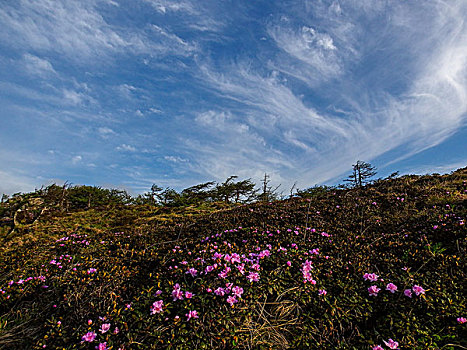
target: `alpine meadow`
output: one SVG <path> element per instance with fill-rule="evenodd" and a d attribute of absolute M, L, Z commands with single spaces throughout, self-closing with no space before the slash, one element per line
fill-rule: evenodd
<path fill-rule="evenodd" d="M 0 350 L 198 350 L 309 350 L 466 350 L 467 342 L 467 0 L 0 0 L 0 303 Z"/>

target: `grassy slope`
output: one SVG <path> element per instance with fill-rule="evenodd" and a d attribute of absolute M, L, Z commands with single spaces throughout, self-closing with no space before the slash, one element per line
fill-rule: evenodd
<path fill-rule="evenodd" d="M 26 226 L 4 237 L 0 253 L 1 278 L 0 282 L 0 348 L 94 349 L 97 344 L 104 343 L 111 349 L 166 348 L 305 348 L 368 349 L 390 338 L 398 341 L 401 349 L 445 349 L 467 347 L 467 323 L 461 324 L 455 320 L 459 317 L 467 317 L 465 281 L 467 174 L 465 169 L 446 176 L 407 177 L 385 181 L 362 190 L 334 191 L 311 200 L 295 199 L 272 203 L 233 207 L 217 205 L 173 210 L 142 207 L 109 208 L 43 217 L 32 226 Z M 233 307 L 226 302 L 233 292 L 220 296 L 210 291 L 221 287 L 228 290 L 227 283 L 243 288 L 243 293 Z M 237 267 L 240 263 L 212 257 L 216 254 L 238 254 L 245 265 L 244 275 Z M 174 301 L 171 294 L 176 283 L 195 296 Z M 304 261 L 312 261 L 311 275 L 316 284 L 305 282 L 302 270 Z M 427 292 L 410 298 L 402 294 L 414 285 L 422 286 Z M 163 300 L 163 312 L 151 314 L 151 304 Z M 86 332 L 95 332 L 98 337 L 91 343 L 80 341 Z M 375 273 L 380 276 L 377 282 L 364 281 L 363 273 Z M 373 284 L 381 289 L 377 296 L 369 296 L 368 288 Z M 390 281 L 399 288 L 394 294 L 384 289 Z M 189 310 L 197 310 L 199 318 L 186 321 Z M 249 282 L 249 272 L 259 272 L 259 281 Z M 104 333 L 98 332 L 102 324 L 111 324 L 110 330 Z M 216 263 L 217 267 L 211 272 L 201 274 L 206 268 Z M 227 267 L 231 268 L 224 279 L 218 275 Z M 186 272 L 190 267 L 198 270 L 196 277 Z"/>

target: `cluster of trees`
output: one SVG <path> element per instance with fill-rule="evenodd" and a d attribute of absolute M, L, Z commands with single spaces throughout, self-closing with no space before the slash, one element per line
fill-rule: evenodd
<path fill-rule="evenodd" d="M 163 188 L 153 183 L 149 192 L 134 197 L 124 190 L 114 189 L 107 189 L 99 187 L 82 185 L 72 186 L 66 182 L 62 187 L 54 184 L 29 194 L 16 194 L 10 197 L 2 195 L 0 210 L 5 211 L 7 207 L 4 203 L 15 204 L 14 207 L 21 208 L 31 198 L 40 198 L 46 207 L 67 211 L 87 209 L 112 205 L 124 205 L 131 204 L 176 207 L 184 206 L 206 202 L 247 203 L 258 201 L 268 202 L 284 198 L 283 194 L 277 192 L 280 185 L 275 187 L 270 185 L 270 176 L 265 174 L 258 189 L 251 179 L 239 180 L 237 176 L 230 176 L 223 182 L 219 183 L 212 181 L 189 187 L 179 192 L 169 187 Z M 350 188 L 361 188 L 370 182 L 370 178 L 376 174 L 376 168 L 370 164 L 359 160 L 354 164 L 352 173 L 344 181 L 348 184 L 339 187 Z M 290 191 L 290 197 L 312 197 L 320 195 L 335 189 L 335 187 L 323 186 L 316 186 L 303 190 L 295 189 L 295 184 Z M 390 178 L 397 176 L 395 172 Z"/>
<path fill-rule="evenodd" d="M 212 181 L 196 185 L 185 189 L 179 192 L 171 188 L 163 188 L 153 184 L 151 191 L 142 195 L 138 195 L 135 199 L 135 204 L 144 204 L 168 206 L 184 206 L 204 202 L 246 203 L 261 200 L 267 201 L 278 199 L 277 188 L 272 188 L 269 184 L 269 177 L 266 173 L 263 182 L 262 190 L 256 189 L 255 184 L 249 179 L 237 181 L 238 176 L 231 176 L 221 183 L 217 183 Z"/>
<path fill-rule="evenodd" d="M 72 186 L 66 182 L 62 187 L 55 184 L 39 189 L 32 193 L 16 193 L 10 197 L 5 195 L 1 197 L 0 212 L 1 216 L 12 210 L 16 211 L 22 208 L 31 207 L 31 202 L 38 203 L 39 207 L 58 210 L 63 212 L 115 205 L 129 205 L 127 204 L 178 207 L 207 202 L 246 203 L 257 201 L 272 201 L 280 198 L 276 188 L 269 185 L 269 176 L 265 174 L 262 187 L 258 189 L 251 179 L 239 180 L 237 176 L 231 176 L 221 183 L 211 181 L 186 188 L 179 192 L 170 187 L 164 188 L 153 184 L 149 192 L 133 197 L 126 190 L 109 189 L 93 186 L 80 185 Z"/>

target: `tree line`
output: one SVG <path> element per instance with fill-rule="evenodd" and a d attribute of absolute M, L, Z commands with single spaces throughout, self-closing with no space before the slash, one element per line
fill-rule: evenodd
<path fill-rule="evenodd" d="M 215 202 L 234 203 L 250 203 L 259 201 L 268 202 L 289 197 L 310 197 L 317 196 L 338 188 L 361 188 L 371 182 L 371 178 L 376 174 L 376 168 L 370 164 L 362 161 L 358 161 L 352 167 L 352 173 L 344 180 L 345 184 L 337 186 L 314 186 L 303 190 L 295 189 L 295 183 L 288 195 L 278 191 L 281 185 L 272 186 L 270 176 L 265 173 L 259 187 L 250 179 L 239 180 L 237 175 L 231 176 L 222 182 L 211 181 L 192 186 L 179 191 L 169 187 L 163 188 L 154 183 L 148 192 L 132 197 L 127 191 L 118 189 L 108 189 L 95 186 L 65 184 L 61 186 L 54 184 L 40 189 L 28 194 L 16 193 L 10 197 L 5 195 L 1 196 L 0 217 L 2 209 L 6 211 L 7 201 L 10 205 L 16 203 L 15 207 L 21 207 L 31 198 L 39 198 L 49 208 L 54 208 L 64 211 L 80 210 L 113 205 L 145 205 L 175 207 L 187 206 L 195 204 Z M 397 176 L 395 172 L 391 177 Z"/>

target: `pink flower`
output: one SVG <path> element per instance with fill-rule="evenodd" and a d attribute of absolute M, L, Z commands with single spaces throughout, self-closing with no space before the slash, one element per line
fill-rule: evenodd
<path fill-rule="evenodd" d="M 94 268 L 91 268 L 87 270 L 87 274 L 91 274 L 96 272 L 98 270 Z"/>
<path fill-rule="evenodd" d="M 85 334 L 82 338 L 82 342 L 93 342 L 97 335 L 95 335 L 97 334 L 93 332 L 89 332 Z"/>
<path fill-rule="evenodd" d="M 150 310 L 152 315 L 156 314 L 157 313 L 161 313 L 163 310 L 163 300 L 159 300 L 159 301 L 154 302 Z"/>
<path fill-rule="evenodd" d="M 96 349 L 101 350 L 106 350 L 108 349 L 107 346 L 106 342 L 102 343 L 100 343 Z"/>
<path fill-rule="evenodd" d="M 179 300 L 183 300 L 183 293 L 180 288 L 180 286 L 178 283 L 174 285 L 174 288 L 172 292 L 173 300 L 174 301 Z"/>
<path fill-rule="evenodd" d="M 375 285 L 372 286 L 368 288 L 369 296 L 377 296 L 377 295 L 380 290 L 380 288 L 379 288 Z"/>
<path fill-rule="evenodd" d="M 254 264 L 252 264 L 251 269 L 256 270 L 254 271 L 259 271 L 260 269 L 260 265 L 256 263 Z"/>
<path fill-rule="evenodd" d="M 191 299 L 193 297 L 193 293 L 192 293 L 188 291 L 185 292 L 185 296 L 187 299 Z"/>
<path fill-rule="evenodd" d="M 259 281 L 260 278 L 258 273 L 254 272 L 250 272 L 247 278 L 249 281 L 250 282 L 255 282 Z"/>
<path fill-rule="evenodd" d="M 199 318 L 198 315 L 197 311 L 195 310 L 191 311 L 189 311 L 187 315 L 186 313 L 187 321 L 188 321 L 192 318 Z"/>
<path fill-rule="evenodd" d="M 373 347 L 372 350 L 385 350 L 379 345 L 377 345 Z"/>
<path fill-rule="evenodd" d="M 245 264 L 243 263 L 241 264 L 240 264 L 236 266 L 239 272 L 243 275 L 245 272 Z"/>
<path fill-rule="evenodd" d="M 99 330 L 102 334 L 106 333 L 110 328 L 111 324 L 109 323 L 104 323 L 106 324 L 102 324 L 100 329 Z"/>
<path fill-rule="evenodd" d="M 114 334 L 118 334 L 120 331 L 118 327 L 115 327 L 113 334 L 114 332 Z"/>
<path fill-rule="evenodd" d="M 421 294 L 425 294 L 425 291 L 421 286 L 415 285 L 412 288 L 413 292 L 418 296 Z"/>
<path fill-rule="evenodd" d="M 233 253 L 231 257 L 230 263 L 231 262 L 232 264 L 236 263 L 240 263 L 241 262 L 240 257 L 240 255 L 236 253 Z"/>
<path fill-rule="evenodd" d="M 404 295 L 410 298 L 412 298 L 412 291 L 410 289 L 406 289 L 405 291 L 404 289 Z"/>
<path fill-rule="evenodd" d="M 364 279 L 367 280 L 374 282 L 377 281 L 379 276 L 373 273 L 367 274 L 369 273 L 365 273 L 363 276 Z"/>
<path fill-rule="evenodd" d="M 287 261 L 286 265 L 287 263 L 287 266 L 291 267 L 290 266 L 292 265 L 291 261 Z"/>
<path fill-rule="evenodd" d="M 386 289 L 387 290 L 391 292 L 392 293 L 393 293 L 398 290 L 397 286 L 392 283 L 388 283 L 390 284 L 387 284 Z"/>
<path fill-rule="evenodd" d="M 227 298 L 227 302 L 232 306 L 239 301 L 234 297 L 236 296 L 230 296 Z"/>
<path fill-rule="evenodd" d="M 327 293 L 327 291 L 323 289 L 320 289 L 318 292 L 319 295 L 326 295 Z"/>
<path fill-rule="evenodd" d="M 196 276 L 198 271 L 196 269 L 192 268 L 190 268 L 186 273 L 186 274 L 190 274 L 194 277 Z"/>
<path fill-rule="evenodd" d="M 218 288 L 213 292 L 218 296 L 223 296 L 225 295 L 225 291 L 224 288 L 220 287 Z"/>
<path fill-rule="evenodd" d="M 226 265 L 225 269 L 218 274 L 219 277 L 225 279 L 230 271 L 231 271 L 231 268 L 227 266 Z"/>
<path fill-rule="evenodd" d="M 233 294 L 237 297 L 241 297 L 241 295 L 242 295 L 244 291 L 243 288 L 239 287 L 240 286 L 236 286 L 232 288 L 232 290 Z"/>
<path fill-rule="evenodd" d="M 399 343 L 391 339 L 390 339 L 386 342 L 387 341 L 383 341 L 386 345 L 387 346 L 391 349 L 397 349 L 399 345 Z"/>
<path fill-rule="evenodd" d="M 461 324 L 466 323 L 467 321 L 467 319 L 464 317 L 459 317 L 458 319 L 457 317 L 457 322 Z"/>

